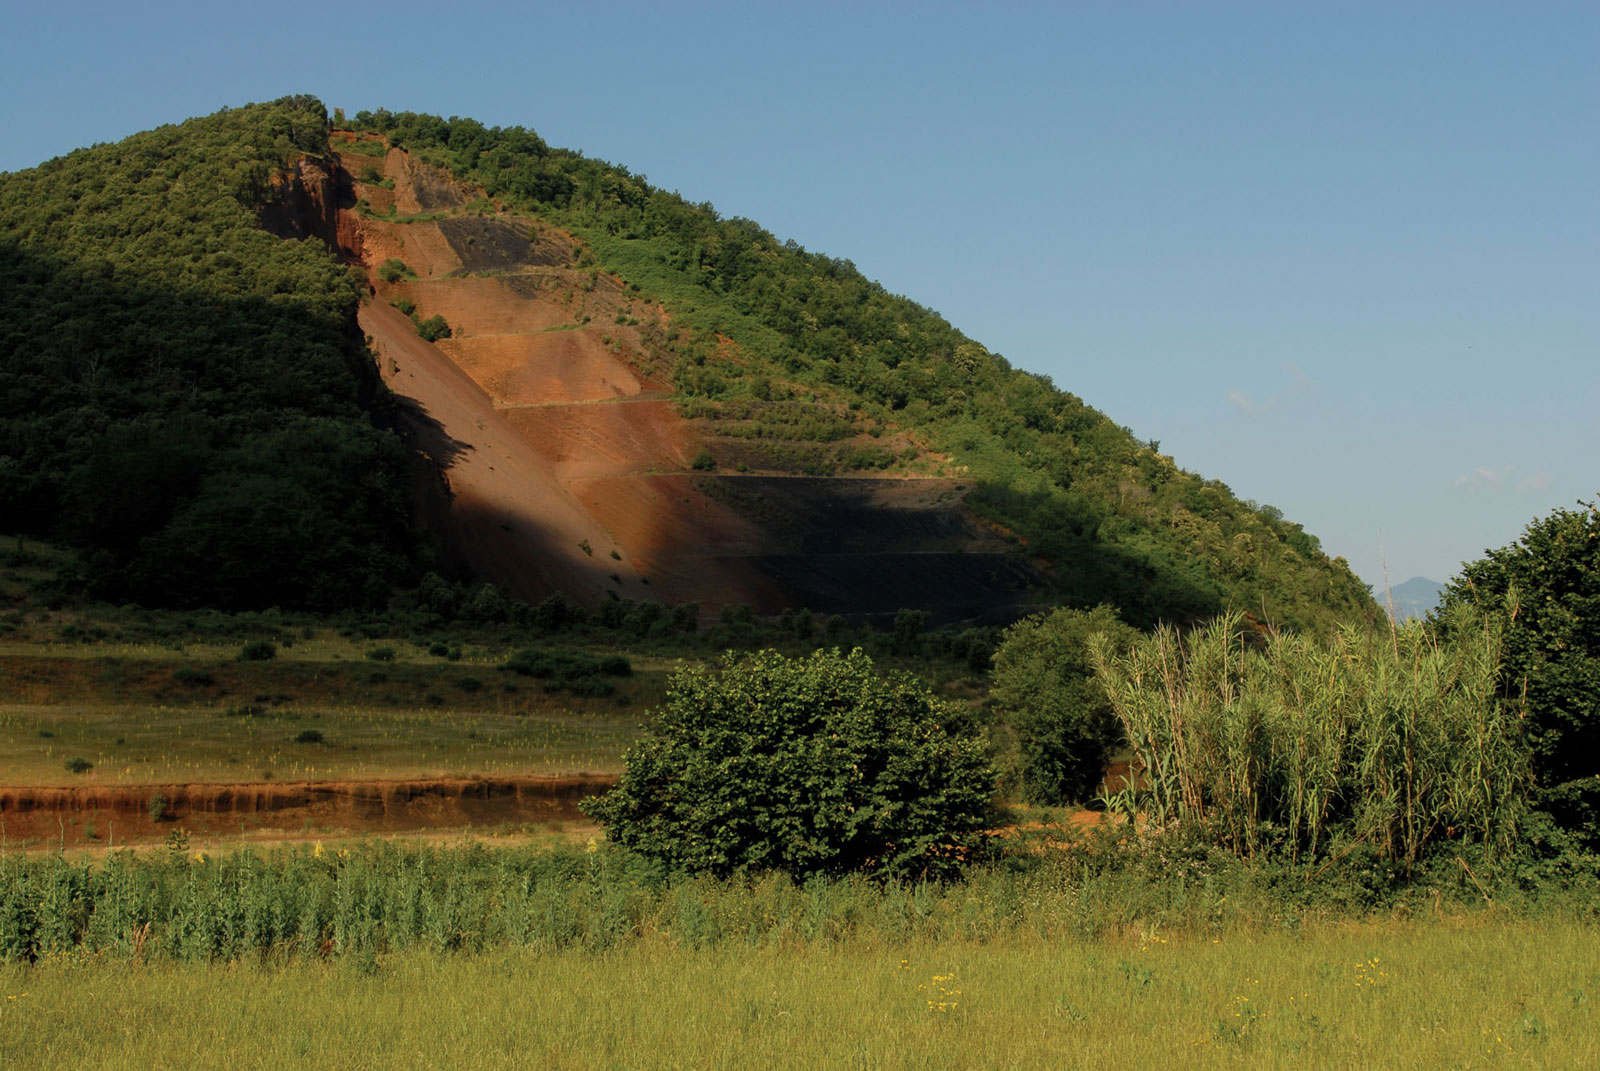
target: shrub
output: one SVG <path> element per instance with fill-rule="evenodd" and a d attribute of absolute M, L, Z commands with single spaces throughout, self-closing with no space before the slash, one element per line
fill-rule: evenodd
<path fill-rule="evenodd" d="M 688 634 L 697 632 L 700 607 L 698 602 L 687 602 L 675 605 L 672 610 L 672 623 L 675 631 Z"/>
<path fill-rule="evenodd" d="M 691 461 L 691 468 L 698 471 L 709 471 L 716 468 L 716 462 L 709 450 L 702 448 Z"/>
<path fill-rule="evenodd" d="M 1026 618 L 1009 628 L 994 655 L 991 695 L 995 708 L 1009 721 L 1018 738 L 1021 788 L 1025 797 L 1033 803 L 1060 804 L 1089 799 L 1104 776 L 1112 752 L 1123 734 L 1103 687 L 1096 679 L 1085 642 L 1092 633 L 1109 633 L 1121 649 L 1135 634 L 1106 606 L 1090 612 L 1063 608 Z"/>
<path fill-rule="evenodd" d="M 569 683 L 602 676 L 628 676 L 632 673 L 630 661 L 625 656 L 609 655 L 597 658 L 581 652 L 545 652 L 534 649 L 521 649 L 515 652 L 500 666 L 502 670 L 540 679 L 547 679 L 562 683 Z"/>
<path fill-rule="evenodd" d="M 392 647 L 384 646 L 369 649 L 365 652 L 364 657 L 369 660 L 380 662 L 393 662 L 396 657 L 396 650 Z"/>
<path fill-rule="evenodd" d="M 244 644 L 236 660 L 241 661 L 263 661 L 273 659 L 277 653 L 277 646 L 270 640 L 252 640 Z"/>
<path fill-rule="evenodd" d="M 182 666 L 172 671 L 172 677 L 176 682 L 187 686 L 196 687 L 210 686 L 214 679 L 210 672 L 187 666 Z"/>
<path fill-rule="evenodd" d="M 152 796 L 147 800 L 146 809 L 151 821 L 158 823 L 163 822 L 166 818 L 167 814 L 168 800 L 163 794 L 157 794 Z"/>
<path fill-rule="evenodd" d="M 80 756 L 75 756 L 66 760 L 64 766 L 67 771 L 74 774 L 79 774 L 84 773 L 92 769 L 93 764 L 86 759 Z"/>
<path fill-rule="evenodd" d="M 549 632 L 558 630 L 570 621 L 581 619 L 581 612 L 574 607 L 560 593 L 551 595 L 533 608 L 531 615 L 531 623 L 540 630 Z"/>
<path fill-rule="evenodd" d="M 877 675 L 869 658 L 858 649 L 846 656 L 831 650 L 792 660 L 770 649 L 741 657 L 728 653 L 716 673 L 704 667 L 682 667 L 668 682 L 667 699 L 647 737 L 627 752 L 625 771 L 616 789 L 583 805 L 614 841 L 675 867 L 720 874 L 771 869 L 798 875 L 860 871 L 892 878 L 949 876 L 984 846 L 995 778 L 984 743 L 964 710 L 935 698 L 923 685 L 905 674 Z"/>
<path fill-rule="evenodd" d="M 505 622 L 510 615 L 510 604 L 501 591 L 492 584 L 485 583 L 463 600 L 459 612 L 462 618 L 473 621 L 490 622 Z"/>
<path fill-rule="evenodd" d="M 320 730 L 314 729 L 305 729 L 298 733 L 294 738 L 294 742 L 300 744 L 319 744 L 324 743 L 324 735 Z"/>
<path fill-rule="evenodd" d="M 1581 510 L 1562 509 L 1528 524 L 1517 543 L 1487 552 L 1486 558 L 1469 564 L 1446 588 L 1443 607 L 1431 620 L 1437 632 L 1452 634 L 1451 611 L 1459 607 L 1494 616 L 1505 630 L 1506 650 L 1498 687 L 1502 703 L 1516 712 L 1525 727 L 1532 748 L 1537 787 L 1533 802 L 1593 850 L 1600 850 L 1600 512 L 1593 503 Z"/>
<path fill-rule="evenodd" d="M 433 342 L 452 337 L 452 330 L 442 315 L 436 314 L 417 324 L 417 332 L 425 341 Z"/>
<path fill-rule="evenodd" d="M 381 280 L 387 283 L 396 283 L 404 279 L 413 279 L 417 277 L 400 258 L 388 258 L 378 266 L 378 274 Z"/>

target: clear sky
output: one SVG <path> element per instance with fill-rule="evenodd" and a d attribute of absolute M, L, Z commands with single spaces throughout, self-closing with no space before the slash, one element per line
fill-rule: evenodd
<path fill-rule="evenodd" d="M 662 186 L 835 256 L 931 308 L 1020 367 L 1046 374 L 1194 471 L 1286 512 L 1376 584 L 1383 549 L 1394 583 L 1419 574 L 1446 581 L 1464 561 L 1517 538 L 1527 521 L 1600 492 L 1600 3 L 1356 2 L 847 3 L 601 4 L 5 3 L 0 52 L 0 170 L 22 169 L 69 150 L 229 106 L 307 91 L 333 107 L 422 111 L 532 127 L 552 143 L 626 165 Z"/>

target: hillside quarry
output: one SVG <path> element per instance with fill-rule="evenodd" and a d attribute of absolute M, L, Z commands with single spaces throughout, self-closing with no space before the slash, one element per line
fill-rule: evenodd
<path fill-rule="evenodd" d="M 717 442 L 673 401 L 670 354 L 659 343 L 671 321 L 663 307 L 639 297 L 617 276 L 580 264 L 584 249 L 571 235 L 537 220 L 502 211 L 477 190 L 395 148 L 369 156 L 378 139 L 336 131 L 329 157 L 303 156 L 284 176 L 262 222 L 283 238 L 316 239 L 365 273 L 368 294 L 358 318 L 411 441 L 427 458 L 445 492 L 421 507 L 460 567 L 533 603 L 557 592 L 589 607 L 608 597 L 719 607 L 740 602 L 763 614 L 791 607 L 872 617 L 914 605 L 945 621 L 1012 618 L 1033 602 L 1045 575 L 1019 544 L 978 519 L 961 502 L 971 483 L 945 477 L 817 476 L 743 464 L 744 472 L 700 471 L 694 460 Z M 449 323 L 450 335 L 430 342 L 419 334 L 417 320 L 435 315 Z"/>

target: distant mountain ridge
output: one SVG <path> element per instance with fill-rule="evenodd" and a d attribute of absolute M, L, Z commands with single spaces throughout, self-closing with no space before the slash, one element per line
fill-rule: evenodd
<path fill-rule="evenodd" d="M 1394 616 L 1401 621 L 1422 618 L 1440 605 L 1446 585 L 1419 575 L 1391 588 L 1387 595 L 1381 591 L 1376 595 L 1380 604 L 1386 607 L 1392 599 Z"/>

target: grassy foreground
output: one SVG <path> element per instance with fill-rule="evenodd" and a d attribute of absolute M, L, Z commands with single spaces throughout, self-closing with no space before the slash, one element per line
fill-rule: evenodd
<path fill-rule="evenodd" d="M 1600 932 L 1580 922 L 1470 919 L 1320 925 L 1299 933 L 1245 931 L 1210 937 L 1046 941 L 1019 934 L 998 942 L 907 941 L 693 949 L 666 939 L 641 941 L 601 953 L 502 948 L 474 956 L 417 950 L 382 958 L 374 974 L 357 971 L 345 960 L 278 965 L 150 963 L 72 953 L 0 969 L 0 1066 L 41 1068 L 514 1067 L 583 1068 L 708 1067 L 1149 1067 L 1177 1059 L 1189 1068 L 1320 1067 L 1360 1068 L 1585 1067 L 1600 1065 Z"/>

